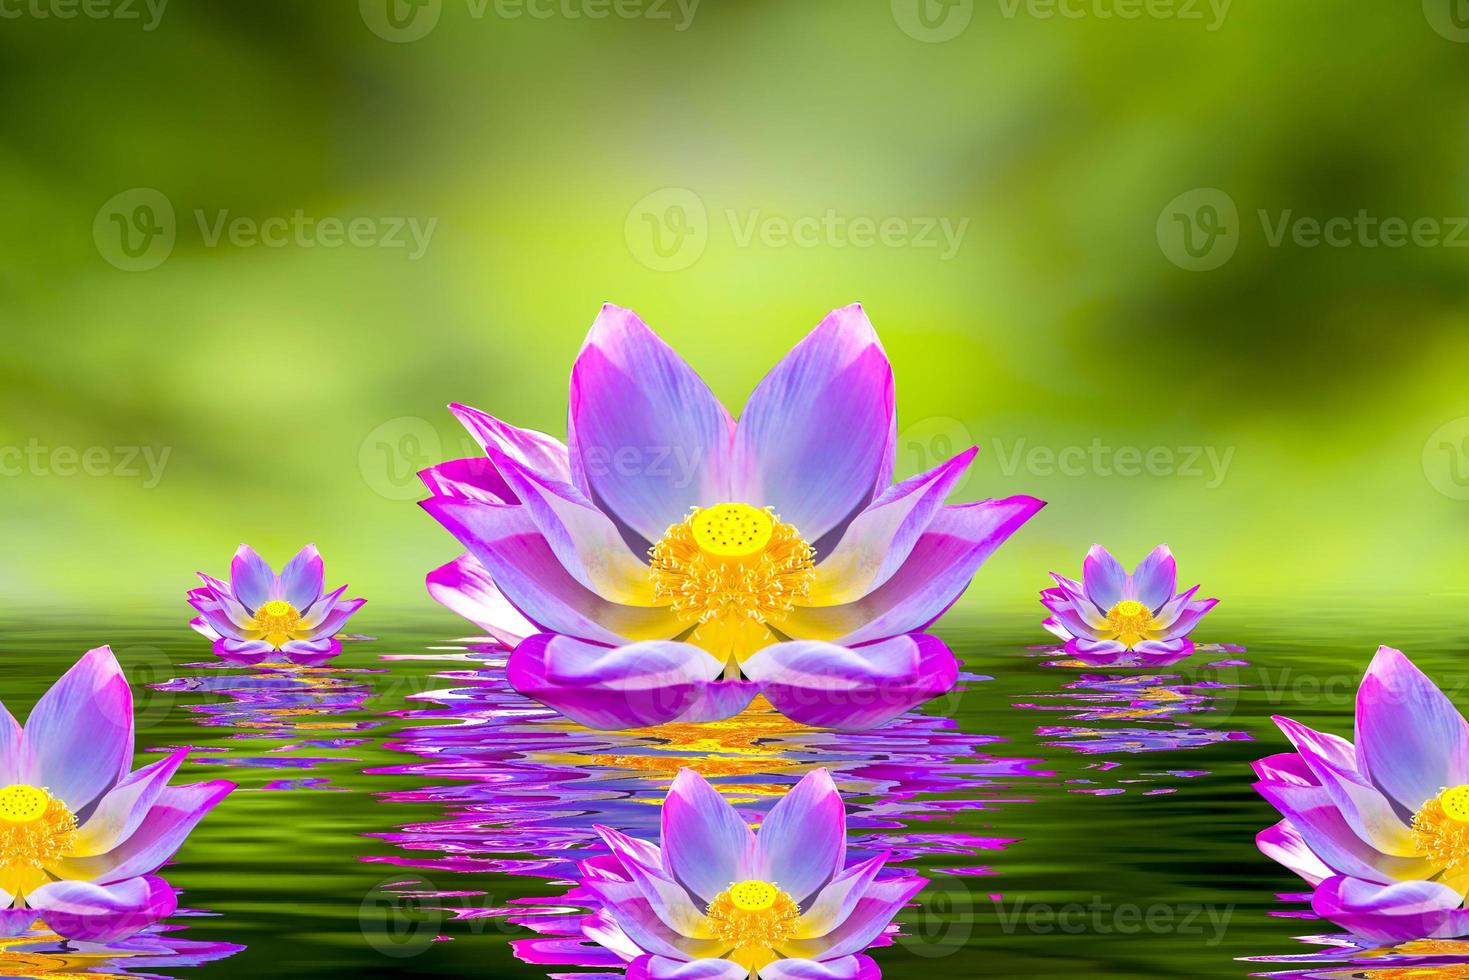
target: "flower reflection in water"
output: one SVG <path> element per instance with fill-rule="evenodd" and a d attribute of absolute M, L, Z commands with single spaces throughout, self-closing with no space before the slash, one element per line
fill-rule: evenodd
<path fill-rule="evenodd" d="M 657 838 L 663 798 L 679 768 L 689 767 L 704 775 L 752 824 L 809 771 L 825 766 L 846 801 L 852 861 L 890 850 L 892 862 L 924 860 L 941 872 L 979 876 L 993 871 L 974 862 L 975 853 L 1002 850 L 1015 840 L 948 831 L 940 822 L 958 813 L 1032 801 L 1020 784 L 1030 778 L 1051 776 L 1042 761 L 988 754 L 999 738 L 965 733 L 949 718 L 908 714 L 876 730 L 843 733 L 813 729 L 791 721 L 758 699 L 747 712 L 725 721 L 610 732 L 582 728 L 514 692 L 504 679 L 504 650 L 478 648 L 458 656 L 465 668 L 439 674 L 450 686 L 414 697 L 424 705 L 402 715 L 423 725 L 403 730 L 388 746 L 416 758 L 410 763 L 373 772 L 430 779 L 431 786 L 382 794 L 393 802 L 443 805 L 446 816 L 380 835 L 405 849 L 406 855 L 366 859 L 410 868 L 532 876 L 565 888 L 580 877 L 573 863 L 601 850 L 591 824 L 605 824 L 634 837 Z M 495 907 L 467 908 L 464 891 L 442 892 L 456 919 L 496 917 L 504 927 L 522 926 L 540 937 L 513 941 L 516 954 L 526 962 L 620 970 L 624 965 L 617 957 L 582 940 L 580 921 L 600 903 L 578 886 L 555 897 L 512 899 Z M 915 830 L 933 820 L 932 831 Z"/>
<path fill-rule="evenodd" d="M 1302 941 L 1323 947 L 1309 952 L 1244 958 L 1245 962 L 1287 966 L 1282 970 L 1256 973 L 1252 975 L 1287 980 L 1430 980 L 1458 980 L 1469 975 L 1469 941 L 1448 939 L 1421 939 L 1386 947 L 1377 946 L 1346 933 L 1300 937 Z M 1309 902 L 1309 895 L 1293 896 Z"/>
<path fill-rule="evenodd" d="M 0 975 L 9 978 L 44 978 L 48 980 L 83 978 L 90 980 L 112 977 L 168 979 L 157 971 L 174 968 L 191 968 L 232 956 L 245 948 L 231 943 L 194 941 L 178 937 L 183 927 L 175 923 L 154 926 L 128 939 L 102 945 L 82 942 L 67 942 L 43 929 L 17 937 L 0 939 Z M 181 909 L 172 919 L 187 918 L 192 914 Z"/>

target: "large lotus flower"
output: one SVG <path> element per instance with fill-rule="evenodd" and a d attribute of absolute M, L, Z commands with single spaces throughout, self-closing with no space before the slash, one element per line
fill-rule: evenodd
<path fill-rule="evenodd" d="M 604 728 L 717 719 L 739 713 L 759 691 L 787 716 L 815 726 L 872 727 L 953 686 L 957 663 L 943 643 L 922 632 L 958 598 L 983 560 L 1044 504 L 1025 495 L 948 507 L 943 502 L 976 453 L 970 448 L 931 471 L 890 486 L 895 453 L 894 373 L 860 306 L 834 311 L 781 361 L 753 392 L 737 424 L 691 368 L 629 311 L 608 305 L 597 318 L 571 373 L 568 445 L 542 433 L 518 429 L 469 407 L 450 406 L 488 456 L 443 463 L 420 474 L 434 496 L 422 503 L 470 552 L 429 575 L 429 591 L 515 650 L 507 668 L 513 686 L 584 724 Z"/>
<path fill-rule="evenodd" d="M 1041 591 L 1041 602 L 1052 613 L 1041 625 L 1066 642 L 1066 653 L 1092 666 L 1105 666 L 1133 663 L 1155 666 L 1170 664 L 1193 653 L 1195 644 L 1187 637 L 1205 614 L 1219 602 L 1214 598 L 1194 600 L 1198 585 L 1176 595 L 1176 562 L 1166 544 L 1155 548 L 1130 575 L 1102 545 L 1093 545 L 1084 562 L 1082 583 L 1051 572 L 1058 587 Z"/>
<path fill-rule="evenodd" d="M 39 919 L 62 938 L 106 943 L 130 936 L 176 910 L 174 889 L 152 873 L 174 854 L 199 820 L 235 787 L 232 782 L 216 781 L 180 786 L 167 785 L 189 753 L 186 748 L 130 773 L 135 741 L 131 692 L 111 650 L 104 647 L 89 651 L 39 699 L 23 727 L 0 705 L 0 852 L 0 936 L 25 934 Z"/>
<path fill-rule="evenodd" d="M 895 913 L 927 884 L 921 877 L 879 879 L 887 854 L 845 867 L 846 831 L 843 803 L 826 769 L 811 772 L 768 812 L 756 833 L 701 775 L 684 768 L 674 780 L 662 812 L 662 846 L 595 827 L 612 854 L 580 863 L 585 887 L 601 899 L 604 908 L 583 925 L 584 934 L 629 961 L 628 980 L 742 980 L 748 976 L 772 980 L 870 980 L 880 975 L 875 963 L 861 953 L 886 931 Z"/>
<path fill-rule="evenodd" d="M 1443 693 L 1401 652 L 1384 646 L 1378 650 L 1357 692 L 1355 744 L 1278 716 L 1274 719 L 1296 751 L 1271 756 L 1256 763 L 1257 789 L 1285 818 L 1257 836 L 1259 849 L 1303 877 L 1314 889 L 1312 904 L 1316 913 L 1371 941 L 1384 943 L 1469 935 L 1469 786 L 1469 724 Z"/>
<path fill-rule="evenodd" d="M 309 544 L 286 563 L 279 575 L 249 546 L 242 544 L 233 557 L 229 584 L 199 572 L 205 587 L 189 591 L 188 603 L 201 614 L 189 623 L 195 630 L 212 640 L 215 654 L 236 664 L 256 664 L 277 652 L 296 664 L 318 664 L 339 654 L 342 645 L 335 635 L 366 600 L 340 598 L 348 586 L 324 594 L 324 565 L 316 547 Z"/>

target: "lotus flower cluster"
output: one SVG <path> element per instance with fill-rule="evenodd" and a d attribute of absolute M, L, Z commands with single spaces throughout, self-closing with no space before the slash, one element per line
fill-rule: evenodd
<path fill-rule="evenodd" d="M 1469 763 L 1469 724 L 1444 694 L 1400 651 L 1382 646 L 1369 667 L 1356 695 L 1355 743 L 1278 716 L 1275 721 L 1295 749 L 1256 762 L 1257 789 L 1285 818 L 1257 836 L 1259 848 L 1313 885 L 1312 907 L 1317 914 L 1371 941 L 1384 943 L 1469 935 Z"/>
<path fill-rule="evenodd" d="M 769 811 L 756 833 L 702 776 L 686 768 L 676 776 L 663 808 L 661 847 L 600 826 L 596 828 L 611 854 L 580 863 L 585 887 L 600 899 L 604 908 L 584 924 L 583 933 L 629 962 L 628 980 L 745 980 L 870 980 L 880 975 L 871 959 L 860 954 L 888 929 L 894 915 L 927 883 L 922 877 L 880 878 L 886 854 L 847 866 L 845 814 L 841 799 L 826 769 L 810 773 Z"/>
<path fill-rule="evenodd" d="M 342 646 L 335 635 L 366 600 L 342 598 L 346 585 L 324 594 L 324 565 L 316 546 L 308 545 L 289 560 L 278 575 L 253 549 L 243 543 L 233 557 L 229 584 L 199 572 L 204 587 L 189 591 L 188 602 L 200 615 L 189 622 L 195 630 L 213 641 L 213 651 L 221 658 L 240 664 L 255 664 L 275 655 L 306 666 L 321 663 L 339 654 Z"/>
<path fill-rule="evenodd" d="M 11 937 L 26 933 L 38 921 L 65 939 L 106 943 L 128 937 L 176 910 L 175 891 L 154 872 L 169 859 L 202 817 L 235 787 L 232 782 L 216 781 L 180 786 L 167 785 L 188 754 L 185 748 L 135 771 L 130 771 L 134 748 L 133 704 L 129 687 L 111 651 L 105 647 L 89 651 L 39 699 L 23 727 L 0 705 L 0 935 Z"/>
<path fill-rule="evenodd" d="M 1188 636 L 1205 614 L 1218 603 L 1217 599 L 1193 599 L 1200 586 L 1176 594 L 1176 562 L 1167 545 L 1159 545 L 1129 574 L 1111 553 L 1100 545 L 1094 545 L 1084 561 L 1081 583 L 1052 572 L 1057 587 L 1041 591 L 1041 602 L 1051 614 L 1041 625 L 1065 642 L 1067 654 L 1095 667 L 1135 663 L 1157 667 L 1175 662 L 1193 653 L 1194 645 Z"/>
<path fill-rule="evenodd" d="M 597 318 L 572 370 L 567 444 L 460 405 L 450 406 L 487 455 L 448 462 L 420 474 L 434 496 L 422 503 L 469 551 L 428 576 L 429 591 L 513 649 L 507 672 L 516 689 L 591 727 L 610 728 L 730 717 L 762 692 L 779 711 L 802 723 L 843 728 L 871 728 L 952 687 L 958 664 L 942 642 L 922 632 L 958 598 L 987 557 L 1044 504 L 1026 495 L 946 507 L 945 500 L 976 454 L 971 448 L 922 475 L 891 485 L 896 440 L 893 371 L 870 323 L 858 305 L 834 311 L 759 383 L 736 423 L 694 371 L 631 312 L 608 305 Z"/>

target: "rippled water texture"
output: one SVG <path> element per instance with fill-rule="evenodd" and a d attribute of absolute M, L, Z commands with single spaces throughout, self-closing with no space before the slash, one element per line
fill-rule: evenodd
<path fill-rule="evenodd" d="M 43 934 L 0 943 L 0 976 L 581 976 L 617 973 L 618 961 L 580 938 L 579 921 L 596 905 L 575 883 L 574 861 L 598 851 L 593 823 L 656 840 L 660 800 L 680 766 L 703 772 L 752 822 L 808 770 L 829 767 L 848 802 L 851 860 L 888 850 L 896 867 L 932 880 L 873 954 L 888 977 L 1000 975 L 1377 977 L 1469 975 L 1469 946 L 1440 942 L 1366 950 L 1306 911 L 1299 881 L 1257 854 L 1252 835 L 1276 818 L 1251 790 L 1248 762 L 1282 746 L 1268 717 L 1279 712 L 1349 735 L 1352 693 L 1371 653 L 1382 641 L 1403 647 L 1463 705 L 1469 697 L 1461 596 L 1333 604 L 1351 613 L 1309 618 L 1236 600 L 1209 618 L 1206 646 L 1188 661 L 1160 671 L 1086 668 L 1043 644 L 1039 609 L 951 616 L 941 629 L 970 671 L 958 692 L 876 731 L 847 735 L 799 727 L 760 705 L 725 723 L 601 733 L 570 725 L 505 686 L 503 650 L 460 636 L 456 620 L 420 612 L 402 619 L 370 607 L 353 625 L 369 631 L 328 668 L 223 668 L 178 619 L 46 617 L 4 624 L 5 702 L 20 714 L 82 650 L 110 641 L 138 695 L 140 756 L 187 744 L 196 750 L 182 778 L 231 777 L 241 789 L 209 816 L 166 872 L 186 910 L 152 933 L 114 947 L 64 947 Z"/>

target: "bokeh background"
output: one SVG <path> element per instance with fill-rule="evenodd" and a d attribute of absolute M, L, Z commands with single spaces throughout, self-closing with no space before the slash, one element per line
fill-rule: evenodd
<path fill-rule="evenodd" d="M 0 76 L 11 109 L 0 115 L 0 316 L 5 338 L 0 366 L 0 589 L 11 603 L 177 608 L 196 568 L 220 572 L 241 540 L 279 562 L 308 540 L 320 544 L 332 578 L 383 607 L 430 607 L 421 576 L 458 549 L 415 505 L 414 469 L 468 447 L 444 405 L 458 401 L 562 435 L 568 370 L 586 330 L 604 300 L 639 310 L 736 409 L 767 368 L 832 307 L 862 300 L 897 365 L 904 474 L 971 440 L 982 452 L 964 498 L 1032 492 L 1052 505 L 989 564 L 965 603 L 1030 604 L 1049 567 L 1074 570 L 1095 540 L 1132 562 L 1161 540 L 1179 553 L 1184 577 L 1227 599 L 1463 590 L 1469 490 L 1466 136 L 1469 22 L 1455 5 L 1082 0 L 921 1 L 395 0 L 242 3 L 4 0 Z M 1313 248 L 1310 221 L 1353 222 Z M 1414 229 L 1394 247 L 1386 218 Z"/>

